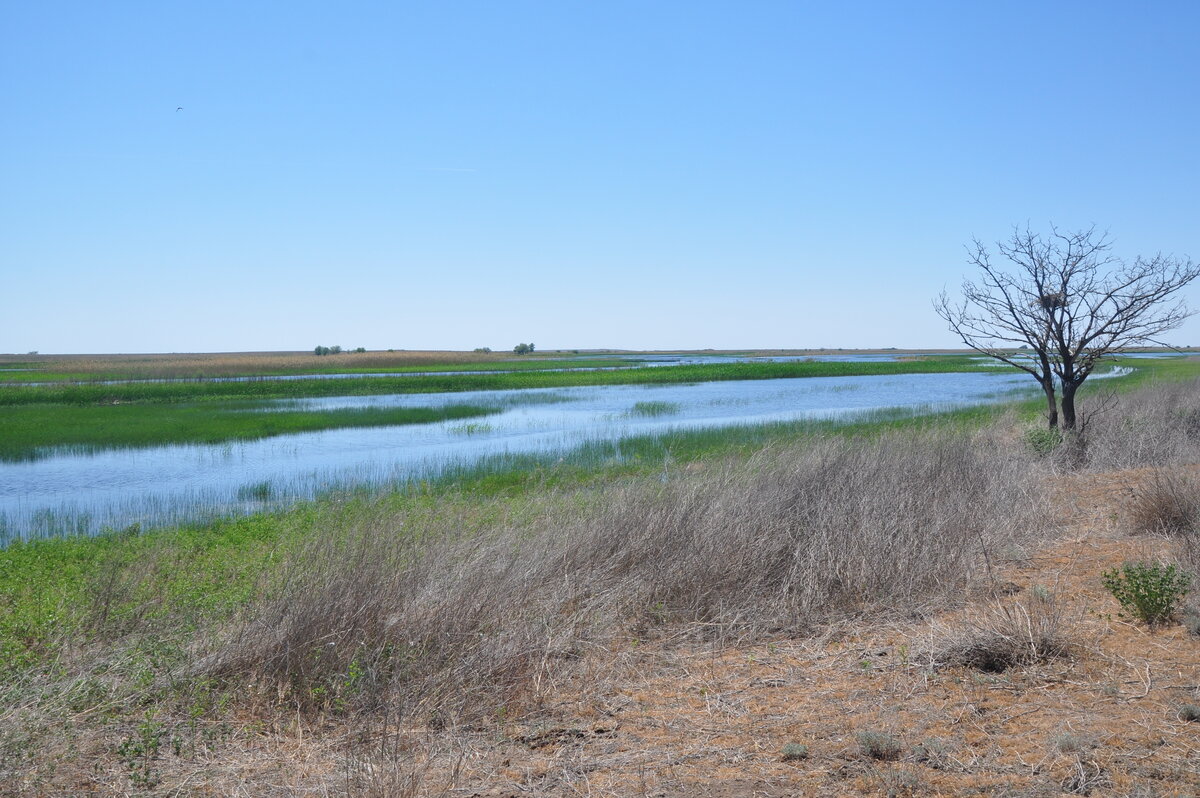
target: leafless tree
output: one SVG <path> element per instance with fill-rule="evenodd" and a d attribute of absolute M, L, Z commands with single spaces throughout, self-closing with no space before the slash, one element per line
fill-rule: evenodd
<path fill-rule="evenodd" d="M 1076 430 L 1076 393 L 1101 359 L 1131 346 L 1162 345 L 1157 336 L 1179 326 L 1191 313 L 1184 302 L 1173 296 L 1200 275 L 1200 265 L 1186 258 L 1158 255 L 1127 262 L 1112 255 L 1110 238 L 1092 228 L 1068 234 L 1052 227 L 1049 236 L 1015 228 L 1010 239 L 995 246 L 1004 262 L 995 264 L 987 248 L 976 238 L 968 248 L 970 264 L 980 270 L 978 281 L 964 280 L 961 301 L 955 304 L 944 290 L 934 304 L 936 311 L 968 347 L 1031 374 L 1040 384 L 1047 398 L 1049 427 L 1059 427 L 1059 404 L 1063 430 Z M 1056 386 L 1061 388 L 1061 401 L 1056 403 Z"/>

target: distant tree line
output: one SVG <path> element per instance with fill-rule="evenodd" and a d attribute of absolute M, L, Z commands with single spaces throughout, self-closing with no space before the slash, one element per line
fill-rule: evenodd
<path fill-rule="evenodd" d="M 514 354 L 519 355 L 532 354 L 535 349 L 535 345 L 532 343 L 520 343 L 513 348 Z"/>
<path fill-rule="evenodd" d="M 340 354 L 344 351 L 340 345 L 329 346 L 317 345 L 313 351 L 314 355 L 319 356 Z M 367 350 L 363 347 L 358 347 L 350 351 L 354 353 L 365 353 Z"/>

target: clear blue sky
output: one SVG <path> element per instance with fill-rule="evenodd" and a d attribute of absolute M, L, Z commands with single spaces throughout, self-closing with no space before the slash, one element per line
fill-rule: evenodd
<path fill-rule="evenodd" d="M 319 343 L 373 348 L 505 348 L 530 339 L 543 348 L 930 347 L 956 343 L 930 309 L 930 298 L 967 274 L 963 244 L 1006 237 L 1013 224 L 1108 227 L 1121 255 L 1172 253 L 1200 258 L 1200 2 L 931 3 L 443 1 L 422 3 L 6 2 L 0 8 L 0 352 L 114 352 L 308 349 Z M 1200 321 L 1194 319 L 1171 340 L 1200 345 Z M 1185 295 L 1200 308 L 1200 286 Z"/>

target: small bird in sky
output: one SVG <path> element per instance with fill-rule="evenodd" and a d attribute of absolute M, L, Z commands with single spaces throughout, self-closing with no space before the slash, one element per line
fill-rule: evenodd
<path fill-rule="evenodd" d="M 183 108 L 184 107 L 180 106 L 175 109 L 177 113 L 178 112 L 183 110 Z"/>

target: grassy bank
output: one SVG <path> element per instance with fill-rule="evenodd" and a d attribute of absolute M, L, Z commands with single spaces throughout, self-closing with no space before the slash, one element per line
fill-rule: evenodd
<path fill-rule="evenodd" d="M 317 357 L 314 363 L 280 367 L 267 362 L 259 369 L 249 364 L 239 367 L 194 367 L 190 369 L 179 367 L 148 373 L 136 370 L 106 370 L 70 371 L 61 369 L 37 368 L 21 371 L 0 371 L 0 383 L 19 384 L 33 382 L 90 382 L 156 379 L 201 379 L 271 376 L 358 374 L 423 374 L 432 372 L 495 371 L 524 371 L 617 368 L 636 366 L 637 360 L 604 358 L 584 359 L 527 358 L 502 360 L 434 362 L 415 365 L 376 365 L 358 360 L 356 355 Z M 16 364 L 27 368 L 36 364 Z"/>
<path fill-rule="evenodd" d="M 439 375 L 412 377 L 364 377 L 352 379 L 251 380 L 235 382 L 172 382 L 101 385 L 89 383 L 36 386 L 8 385 L 0 388 L 0 407 L 27 404 L 95 404 L 119 402 L 171 402 L 453 392 L 609 385 L 658 385 L 713 381 L 778 379 L 787 378 L 863 376 L 982 371 L 993 372 L 997 370 L 967 357 L 939 357 L 930 359 L 879 363 L 810 362 L 735 363 L 632 368 L 613 371 L 535 371 L 515 373 Z"/>
<path fill-rule="evenodd" d="M 422 424 L 487 415 L 502 411 L 502 405 L 455 404 L 428 408 L 350 408 L 327 410 L 264 410 L 262 405 L 251 403 L 212 403 L 203 405 L 185 404 L 137 404 L 94 406 L 78 405 L 24 405 L 5 408 L 3 432 L 0 436 L 0 461 L 30 461 L 65 448 L 78 452 L 120 448 L 134 448 L 176 443 L 216 443 L 338 428 Z"/>

